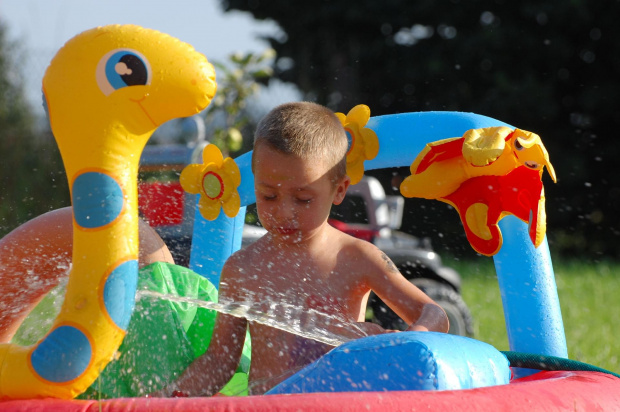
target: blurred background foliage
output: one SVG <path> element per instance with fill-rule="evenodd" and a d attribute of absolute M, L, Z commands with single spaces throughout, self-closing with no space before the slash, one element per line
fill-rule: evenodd
<path fill-rule="evenodd" d="M 620 170 L 613 167 L 620 150 L 615 134 L 620 122 L 620 26 L 615 22 L 620 13 L 620 1 L 536 1 L 382 0 L 353 0 L 298 2 L 279 0 L 225 0 L 220 2 L 225 11 L 248 11 L 257 19 L 271 19 L 281 27 L 276 35 L 265 39 L 273 50 L 261 55 L 236 55 L 218 66 L 219 93 L 212 106 L 203 114 L 208 121 L 206 137 L 235 156 L 252 148 L 252 131 L 258 115 L 245 104 L 257 92 L 257 85 L 278 81 L 295 84 L 304 98 L 345 113 L 357 103 L 368 104 L 373 115 L 432 110 L 454 110 L 484 114 L 541 135 L 560 180 L 554 185 L 545 173 L 549 245 L 554 253 L 593 259 L 617 257 L 620 251 L 618 216 L 620 197 Z M 4 189 L 0 196 L 0 235 L 42 212 L 69 204 L 66 179 L 54 141 L 47 127 L 38 127 L 24 99 L 18 67 L 19 55 L 14 45 L 8 44 L 0 25 L 0 152 L 7 161 L 0 162 L 0 178 Z M 464 237 L 456 212 L 441 202 L 407 199 L 403 230 L 432 238 L 435 245 L 457 256 L 474 256 Z M 406 168 L 369 173 L 379 177 L 389 191 L 409 172 Z"/>
<path fill-rule="evenodd" d="M 22 72 L 20 65 L 20 51 L 18 46 L 7 41 L 5 26 L 0 21 L 0 157 L 0 185 L 3 189 L 0 193 L 0 237 L 19 224 L 43 213 L 69 204 L 69 191 L 61 158 L 53 136 L 49 130 L 38 130 L 35 117 L 24 96 Z"/>
<path fill-rule="evenodd" d="M 271 48 L 260 54 L 250 53 L 238 53 L 230 55 L 227 62 L 214 62 L 217 72 L 218 91 L 215 97 L 205 112 L 205 124 L 208 129 L 206 133 L 209 141 L 218 146 L 225 156 L 232 155 L 251 150 L 253 142 L 252 138 L 254 122 L 251 114 L 248 110 L 248 101 L 259 92 L 259 85 L 268 81 L 273 74 L 272 64 L 275 57 L 275 51 Z"/>

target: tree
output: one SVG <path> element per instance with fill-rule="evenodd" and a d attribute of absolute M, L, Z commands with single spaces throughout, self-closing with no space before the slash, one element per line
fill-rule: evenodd
<path fill-rule="evenodd" d="M 244 139 L 242 132 L 252 124 L 252 120 L 247 108 L 249 99 L 259 91 L 260 82 L 264 82 L 272 76 L 273 72 L 269 64 L 275 56 L 274 50 L 269 49 L 259 54 L 249 52 L 245 54 L 237 53 L 229 56 L 229 60 L 225 63 L 219 62 L 212 62 L 218 71 L 217 75 L 218 91 L 214 99 L 205 112 L 205 120 L 207 127 L 212 127 L 208 132 L 209 140 L 220 148 L 225 156 L 232 152 L 246 151 L 251 147 L 252 139 L 248 138 Z M 251 136 L 251 132 L 244 133 Z"/>
<path fill-rule="evenodd" d="M 229 0 L 223 2 L 224 9 L 249 11 L 258 19 L 273 19 L 284 33 L 268 39 L 277 53 L 276 77 L 297 84 L 307 98 L 345 112 L 358 103 L 369 104 L 373 115 L 411 111 L 442 110 L 470 111 L 490 116 L 541 135 L 558 173 L 559 181 L 556 186 L 546 180 L 549 237 L 555 249 L 572 254 L 586 252 L 593 256 L 616 256 L 620 250 L 619 236 L 620 170 L 612 165 L 620 150 L 615 133 L 620 123 L 620 84 L 617 80 L 620 71 L 620 28 L 614 20 L 620 13 L 620 2 L 554 1 L 459 1 L 351 0 L 312 2 L 290 2 L 282 0 Z M 412 231 L 424 226 L 415 215 L 404 222 Z M 432 217 L 438 233 L 446 233 L 445 220 Z M 430 206 L 436 214 L 444 215 L 446 207 Z"/>
<path fill-rule="evenodd" d="M 34 130 L 35 118 L 25 99 L 20 75 L 23 67 L 17 65 L 17 47 L 6 40 L 6 28 L 0 23 L 0 153 L 3 158 L 0 164 L 0 236 L 33 217 L 55 208 L 69 204 L 68 187 L 61 159 L 51 132 L 45 131 L 38 133 Z"/>

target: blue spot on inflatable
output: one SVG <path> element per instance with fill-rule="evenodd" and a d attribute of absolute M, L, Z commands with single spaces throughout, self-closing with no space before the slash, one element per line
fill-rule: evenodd
<path fill-rule="evenodd" d="M 103 297 L 106 310 L 109 316 L 119 328 L 126 330 L 130 320 L 135 301 L 135 294 L 137 286 L 138 263 L 137 260 L 131 260 L 123 263 L 113 270 L 107 279 L 105 284 Z"/>
<path fill-rule="evenodd" d="M 74 182 L 72 193 L 72 200 L 75 220 L 79 226 L 86 228 L 96 228 L 104 226 L 114 221 L 119 215 L 122 210 L 124 201 L 123 191 L 116 180 L 105 174 L 97 172 L 87 172 L 77 177 Z"/>
<path fill-rule="evenodd" d="M 31 363 L 33 368 L 39 376 L 48 381 L 59 383 L 67 382 L 77 378 L 85 371 L 89 364 L 92 356 L 92 349 L 88 340 L 84 333 L 76 328 L 71 326 L 60 326 L 54 330 L 36 347 L 31 356 Z"/>

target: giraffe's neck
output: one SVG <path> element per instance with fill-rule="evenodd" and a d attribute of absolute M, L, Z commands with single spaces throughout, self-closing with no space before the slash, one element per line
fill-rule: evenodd
<path fill-rule="evenodd" d="M 100 154 L 93 163 L 91 155 L 89 166 L 82 166 L 77 162 L 67 165 L 74 214 L 73 255 L 72 273 L 79 273 L 80 288 L 68 288 L 63 311 L 67 310 L 67 316 L 76 316 L 75 321 L 81 324 L 88 318 L 89 323 L 110 323 L 121 339 L 127 326 L 132 309 L 137 281 L 138 255 L 139 242 L 138 235 L 137 172 L 143 144 L 135 143 L 131 145 L 112 145 L 108 148 L 97 150 Z M 89 158 L 72 152 L 71 159 Z M 69 282 L 79 277 L 71 276 Z"/>

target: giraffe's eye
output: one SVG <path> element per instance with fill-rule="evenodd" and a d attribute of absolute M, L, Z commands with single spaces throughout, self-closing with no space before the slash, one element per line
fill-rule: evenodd
<path fill-rule="evenodd" d="M 106 54 L 98 63 L 96 76 L 99 87 L 106 96 L 119 89 L 130 86 L 150 84 L 151 76 L 150 66 L 147 59 L 137 51 L 129 49 L 116 49 Z"/>

